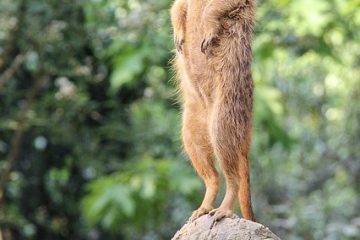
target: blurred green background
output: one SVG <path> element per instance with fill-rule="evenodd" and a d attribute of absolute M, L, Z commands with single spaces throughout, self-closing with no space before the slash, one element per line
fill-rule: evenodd
<path fill-rule="evenodd" d="M 169 239 L 201 203 L 204 188 L 183 151 L 180 136 L 180 107 L 176 99 L 174 75 L 170 62 L 173 48 L 169 16 L 170 0 L 0 0 L 0 213 L 1 239 L 91 239 Z M 255 34 L 253 72 L 256 88 L 254 135 L 251 156 L 253 204 L 258 221 L 268 226 L 283 239 L 360 239 L 360 0 L 275 0 L 259 1 Z"/>

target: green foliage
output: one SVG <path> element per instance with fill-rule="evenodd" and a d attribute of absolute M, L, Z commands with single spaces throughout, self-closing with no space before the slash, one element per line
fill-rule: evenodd
<path fill-rule="evenodd" d="M 1 0 L 0 5 L 0 175 L 4 177 L 13 149 L 17 154 L 4 187 L 5 205 L 0 205 L 0 226 L 6 240 L 10 235 L 14 239 L 168 239 L 181 226 L 200 203 L 204 188 L 182 151 L 180 136 L 180 113 L 170 63 L 173 48 L 169 17 L 170 0 L 93 0 L 89 1 L 27 0 Z M 251 154 L 253 203 L 258 220 L 268 226 L 284 239 L 355 239 L 359 238 L 360 154 L 358 146 L 360 133 L 360 30 L 360 0 L 329 0 L 309 1 L 272 0 L 259 2 L 254 40 L 253 76 L 256 84 L 253 145 Z M 12 142 L 17 131 L 23 137 L 18 148 Z M 35 84 L 39 79 L 43 79 L 37 91 Z"/>
<path fill-rule="evenodd" d="M 92 182 L 88 186 L 88 193 L 83 202 L 83 207 L 86 218 L 93 224 L 99 223 L 105 229 L 111 232 L 119 232 L 119 226 L 122 231 L 128 231 L 132 236 L 136 235 L 139 229 L 146 231 L 151 231 L 157 228 L 159 224 L 167 221 L 168 214 L 158 214 L 165 208 L 169 207 L 169 197 L 175 194 L 182 194 L 189 195 L 199 189 L 199 183 L 189 171 L 186 167 L 181 164 L 168 160 L 156 160 L 145 158 L 129 165 L 119 172 L 98 179 Z M 130 227 L 128 223 L 132 223 Z"/>

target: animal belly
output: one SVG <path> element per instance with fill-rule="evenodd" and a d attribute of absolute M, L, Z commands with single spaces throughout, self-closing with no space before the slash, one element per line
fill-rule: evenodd
<path fill-rule="evenodd" d="M 206 104 L 207 104 L 212 100 L 210 100 L 213 90 L 213 82 L 211 78 L 214 74 L 207 62 L 206 57 L 201 51 L 201 43 L 204 36 L 204 32 L 202 28 L 201 19 L 201 14 L 205 5 L 206 0 L 200 0 L 198 1 L 189 1 L 191 2 L 189 7 L 193 9 L 187 17 L 186 30 L 184 46 L 183 59 L 186 73 L 187 77 L 184 81 L 184 89 L 193 95 L 194 98 L 197 98 Z"/>

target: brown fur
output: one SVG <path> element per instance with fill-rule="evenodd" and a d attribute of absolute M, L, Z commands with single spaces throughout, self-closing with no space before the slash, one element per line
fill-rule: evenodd
<path fill-rule="evenodd" d="M 251 72 L 251 47 L 252 29 L 254 22 L 255 0 L 176 0 L 171 10 L 171 16 L 177 53 L 175 59 L 175 67 L 180 81 L 179 86 L 183 104 L 183 123 L 182 132 L 184 147 L 190 158 L 194 167 L 205 183 L 206 191 L 204 199 L 199 209 L 193 212 L 192 219 L 210 212 L 216 220 L 231 216 L 237 196 L 239 197 L 241 211 L 244 218 L 255 221 L 251 205 L 249 169 L 248 157 L 251 139 L 253 91 L 253 84 Z M 226 180 L 226 194 L 219 208 L 213 210 L 213 205 L 219 189 L 220 181 L 219 175 L 214 165 L 214 156 L 217 158 Z"/>

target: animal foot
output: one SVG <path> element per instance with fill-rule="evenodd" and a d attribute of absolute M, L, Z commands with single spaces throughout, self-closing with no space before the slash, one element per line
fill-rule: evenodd
<path fill-rule="evenodd" d="M 200 207 L 200 208 L 194 211 L 193 211 L 192 215 L 189 220 L 191 221 L 191 222 L 204 215 L 210 212 L 213 208 L 211 207 Z"/>
<path fill-rule="evenodd" d="M 224 218 L 234 218 L 234 215 L 232 210 L 220 207 L 218 208 L 213 210 L 208 213 L 213 216 L 214 220 L 215 221 L 219 221 Z"/>

